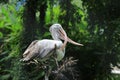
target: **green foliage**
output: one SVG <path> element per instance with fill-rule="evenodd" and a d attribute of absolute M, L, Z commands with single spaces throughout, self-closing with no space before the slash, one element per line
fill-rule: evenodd
<path fill-rule="evenodd" d="M 20 50 L 19 52 L 20 37 L 20 33 L 22 29 L 21 22 L 22 21 L 21 18 L 20 14 L 17 10 L 16 12 L 15 5 L 16 4 L 9 3 L 7 4 L 0 4 L 1 8 L 0 9 L 0 36 L 1 34 L 0 39 L 0 41 L 1 45 L 0 45 L 2 50 L 0 54 L 0 57 L 3 59 L 0 59 L 0 64 L 3 64 L 0 67 L 1 68 L 0 71 L 1 76 L 0 79 L 3 80 L 10 79 L 8 78 L 12 77 L 13 72 L 12 68 L 15 68 L 11 66 L 13 65 L 12 60 L 12 59 L 16 60 L 13 58 L 18 58 L 19 54 Z M 22 11 L 22 10 L 23 9 L 19 10 Z"/>
<path fill-rule="evenodd" d="M 47 5 L 48 5 L 48 7 L 46 13 L 46 24 L 50 24 L 51 22 L 54 23 L 58 23 L 58 18 L 60 14 L 61 11 L 59 10 L 61 10 L 59 5 L 57 4 L 56 4 L 51 7 L 49 1 Z"/>
<path fill-rule="evenodd" d="M 2 37 L 4 40 L 5 45 L 9 46 L 8 51 L 10 50 L 11 52 L 12 50 L 13 49 L 17 47 L 16 45 L 19 44 L 18 37 L 19 37 L 19 33 L 22 29 L 21 24 L 21 18 L 18 13 L 15 9 L 15 5 L 11 5 L 5 4 L 7 5 L 1 5 L 1 10 L 0 11 L 1 17 L 0 21 L 1 23 L 0 24 L 1 34 L 4 36 Z M 14 50 L 13 51 L 14 51 L 18 50 L 16 49 Z M 9 55 L 11 55 L 10 53 Z"/>

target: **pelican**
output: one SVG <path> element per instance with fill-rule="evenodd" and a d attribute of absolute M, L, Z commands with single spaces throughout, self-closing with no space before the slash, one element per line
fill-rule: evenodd
<path fill-rule="evenodd" d="M 52 24 L 54 25 L 50 26 L 49 30 L 52 36 L 53 40 L 48 39 L 38 40 L 33 41 L 28 47 L 23 54 L 23 59 L 20 60 L 24 61 L 28 61 L 35 58 L 40 58 L 41 60 L 43 59 L 47 60 L 46 59 L 50 58 L 51 55 L 55 53 L 57 58 L 56 57 L 57 61 L 63 60 L 62 59 L 65 55 L 65 47 L 67 43 L 68 42 L 69 42 L 75 45 L 83 46 L 83 44 L 80 44 L 72 40 L 68 37 L 67 36 L 66 32 L 64 30 L 60 24 Z M 62 40 L 64 40 L 64 43 L 62 43 Z"/>

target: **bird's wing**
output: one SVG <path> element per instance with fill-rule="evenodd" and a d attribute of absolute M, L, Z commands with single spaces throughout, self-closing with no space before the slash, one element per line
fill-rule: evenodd
<path fill-rule="evenodd" d="M 56 47 L 55 43 L 56 44 L 54 41 L 48 40 L 42 40 L 40 41 L 33 41 L 23 54 L 23 58 L 22 61 L 29 61 L 29 60 L 34 58 L 37 57 L 41 58 L 45 58 L 51 55 L 51 52 L 52 54 L 54 50 L 55 52 Z"/>
<path fill-rule="evenodd" d="M 37 56 L 35 55 L 38 55 L 39 51 L 41 47 L 41 46 L 38 45 L 38 40 L 36 40 L 32 42 L 23 54 L 23 58 L 22 61 L 27 61 Z"/>
<path fill-rule="evenodd" d="M 28 47 L 23 54 L 23 57 L 27 57 L 25 56 L 29 54 L 31 50 L 39 40 L 36 40 L 32 41 L 32 42 Z"/>

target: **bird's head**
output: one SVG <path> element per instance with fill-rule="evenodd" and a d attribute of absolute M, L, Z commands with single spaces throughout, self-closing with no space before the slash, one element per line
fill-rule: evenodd
<path fill-rule="evenodd" d="M 50 31 L 53 38 L 53 39 L 58 40 L 64 40 L 64 43 L 62 48 L 64 48 L 66 46 L 67 42 L 69 42 L 75 45 L 83 46 L 83 44 L 80 44 L 74 41 L 69 38 L 64 30 L 60 24 L 54 24 L 50 27 L 49 31 Z"/>

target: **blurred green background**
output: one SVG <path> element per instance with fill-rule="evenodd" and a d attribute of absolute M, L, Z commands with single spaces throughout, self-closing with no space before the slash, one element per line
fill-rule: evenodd
<path fill-rule="evenodd" d="M 43 73 L 37 69 L 36 69 L 35 65 L 23 66 L 19 61 L 22 57 L 22 55 L 24 51 L 27 47 L 33 40 L 38 39 L 40 40 L 45 38 L 52 39 L 52 38 L 49 32 L 49 28 L 52 24 L 56 23 L 60 23 L 63 27 L 70 38 L 77 42 L 84 44 L 84 47 L 80 47 L 69 44 L 67 45 L 66 52 L 66 57 L 72 56 L 74 59 L 78 59 L 77 65 L 75 65 L 75 67 L 78 72 L 78 76 L 76 80 L 120 80 L 120 75 L 111 73 L 112 67 L 116 66 L 117 67 L 119 68 L 120 58 L 120 0 L 0 0 L 0 80 L 42 80 Z"/>

